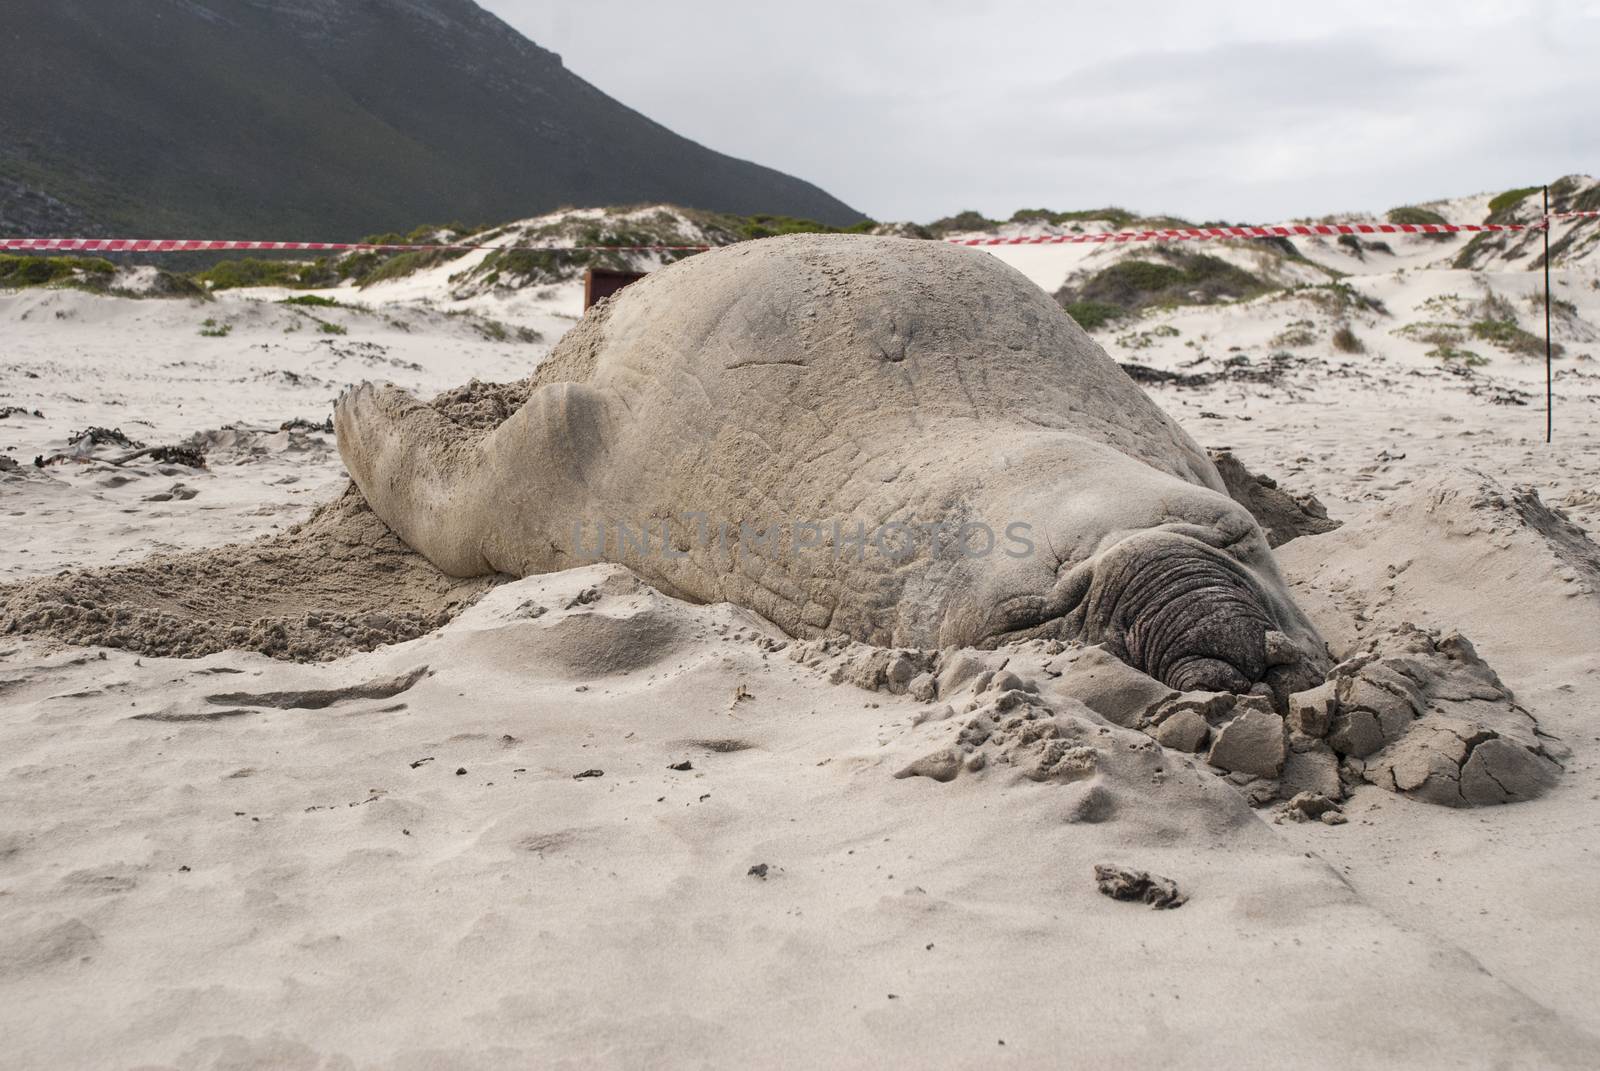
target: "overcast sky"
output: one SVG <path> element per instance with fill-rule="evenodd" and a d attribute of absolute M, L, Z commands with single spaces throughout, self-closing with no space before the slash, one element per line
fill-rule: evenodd
<path fill-rule="evenodd" d="M 1192 218 L 1260 222 L 1340 211 L 1379 210 L 1405 203 L 1547 181 L 1565 173 L 1600 171 L 1600 0 L 1286 3 L 1200 2 L 816 2 L 780 5 L 718 0 L 613 0 L 591 5 L 544 0 L 479 0 L 604 92 L 694 141 L 808 179 L 876 219 L 926 221 L 970 207 L 1004 219 L 1019 207 L 1084 208 L 1110 204 Z"/>

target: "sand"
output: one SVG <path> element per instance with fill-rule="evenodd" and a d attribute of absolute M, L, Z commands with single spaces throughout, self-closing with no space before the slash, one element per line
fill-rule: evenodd
<path fill-rule="evenodd" d="M 277 424 L 296 416 L 319 425 L 339 384 L 372 372 L 356 343 L 380 345 L 391 379 L 431 395 L 473 378 L 517 384 L 548 347 L 492 343 L 408 296 L 348 320 L 340 354 L 287 335 L 272 293 L 232 295 L 207 308 L 81 294 L 1 294 L 7 398 L 0 439 L 20 465 L 0 476 L 8 531 L 0 576 L 67 594 L 110 575 L 163 584 L 147 555 L 202 551 L 217 569 L 209 597 L 171 588 L 170 628 L 214 640 L 202 618 L 292 621 L 309 575 L 331 614 L 448 617 L 415 635 L 290 630 L 288 643 L 178 658 L 118 646 L 64 646 L 62 630 L 0 634 L 0 1029 L 8 1067 L 216 1068 L 823 1065 L 1128 1063 L 1191 1066 L 1592 1066 L 1600 1050 L 1595 836 L 1600 572 L 1587 529 L 1600 517 L 1596 394 L 1572 346 L 1559 387 L 1557 443 L 1545 446 L 1535 367 L 1498 354 L 1469 379 L 1440 368 L 1374 318 L 1363 357 L 1311 345 L 1278 376 L 1146 388 L 1206 447 L 1225 449 L 1302 505 L 1314 495 L 1339 528 L 1282 541 L 1275 552 L 1297 598 L 1342 658 L 1388 643 L 1407 625 L 1464 635 L 1547 738 L 1563 770 L 1538 799 L 1501 806 L 1447 807 L 1354 781 L 1330 825 L 1315 802 L 1250 798 L 1261 778 L 1220 776 L 1179 746 L 1108 718 L 1076 693 L 1085 653 L 1035 647 L 975 656 L 797 644 L 743 609 L 678 602 L 605 565 L 454 592 L 369 528 L 354 565 L 279 572 L 225 544 L 275 548 L 363 524 L 325 434 L 304 430 L 297 451 Z M 1181 335 L 1113 356 L 1167 370 L 1237 343 L 1255 360 L 1300 309 L 1269 302 L 1161 314 Z M 245 450 L 214 449 L 205 469 L 103 461 L 31 467 L 91 424 L 167 444 L 232 423 L 260 429 Z M 1414 269 L 1353 280 L 1382 294 L 1396 317 L 1471 278 Z M 558 337 L 566 293 L 501 314 Z M 1600 320 L 1588 267 L 1556 273 L 1586 322 Z M 200 338 L 195 325 L 220 313 L 239 324 L 227 338 Z M 1513 389 L 1531 394 L 1526 406 L 1493 403 Z M 149 502 L 179 482 L 199 493 Z"/>
<path fill-rule="evenodd" d="M 415 638 L 442 626 L 503 577 L 452 578 L 440 573 L 399 539 L 377 518 L 353 485 L 347 485 L 336 500 L 318 508 L 309 520 L 256 541 L 191 552 L 158 554 L 129 564 L 68 571 L 12 587 L 0 603 L 0 630 L 17 635 L 40 635 L 57 642 L 118 648 L 148 655 L 189 659 L 234 648 L 297 661 L 319 661 Z M 489 429 L 499 424 L 527 397 L 528 383 L 488 384 L 474 382 L 438 395 L 431 404 L 464 429 Z M 222 443 L 237 448 L 240 432 L 200 435 L 193 440 L 210 455 Z"/>

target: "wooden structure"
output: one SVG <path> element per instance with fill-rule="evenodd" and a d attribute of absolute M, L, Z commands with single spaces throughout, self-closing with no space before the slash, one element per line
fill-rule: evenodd
<path fill-rule="evenodd" d="M 587 311 L 594 303 L 619 291 L 626 286 L 647 274 L 642 272 L 596 268 L 588 268 L 585 273 L 584 311 Z"/>

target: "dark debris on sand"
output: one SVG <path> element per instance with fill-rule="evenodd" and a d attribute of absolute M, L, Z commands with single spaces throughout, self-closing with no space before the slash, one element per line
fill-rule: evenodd
<path fill-rule="evenodd" d="M 1104 895 L 1116 900 L 1145 903 L 1156 909 L 1173 909 L 1181 906 L 1188 899 L 1171 879 L 1110 864 L 1095 864 L 1094 874 L 1098 889 Z"/>

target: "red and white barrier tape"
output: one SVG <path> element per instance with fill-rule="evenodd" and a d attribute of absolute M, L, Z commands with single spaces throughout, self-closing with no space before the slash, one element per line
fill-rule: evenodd
<path fill-rule="evenodd" d="M 705 251 L 715 247 L 708 244 L 663 245 L 498 246 L 483 244 L 437 244 L 345 243 L 235 240 L 0 237 L 0 250 L 96 252 L 201 252 L 224 251 L 270 252 L 401 252 L 434 251 L 465 252 L 483 250 L 506 252 L 678 252 Z M 1380 223 L 1314 224 L 1185 228 L 1048 235 L 944 239 L 947 243 L 964 246 L 1010 246 L 1280 238 L 1380 234 L 1444 234 L 1464 232 L 1519 232 L 1545 229 L 1552 219 L 1600 217 L 1600 209 L 1552 213 L 1537 222 L 1525 224 L 1404 224 Z"/>
<path fill-rule="evenodd" d="M 1428 234 L 1466 232 L 1513 232 L 1542 229 L 1540 224 L 1323 224 L 1189 228 L 1137 231 L 959 239 L 947 239 L 950 243 L 967 246 L 997 246 L 1116 243 L 1148 241 L 1197 241 L 1227 239 L 1251 239 L 1329 235 L 1384 234 Z"/>
<path fill-rule="evenodd" d="M 1383 223 L 1307 224 L 1164 229 L 1158 230 L 961 239 L 945 239 L 953 244 L 968 246 L 1007 246 L 1061 244 L 1090 244 L 1153 241 L 1191 241 L 1371 234 L 1444 234 L 1466 232 L 1518 232 L 1544 230 L 1553 219 L 1600 217 L 1600 211 L 1585 210 L 1551 213 L 1532 224 L 1403 224 Z"/>
<path fill-rule="evenodd" d="M 252 251 L 380 252 L 439 251 L 471 251 L 480 250 L 541 252 L 608 251 L 640 252 L 649 251 L 704 251 L 714 247 L 707 245 L 622 245 L 553 247 L 497 246 L 482 244 L 409 244 L 303 242 L 281 241 L 91 238 L 0 238 L 0 249 L 35 251 L 131 252 Z"/>

